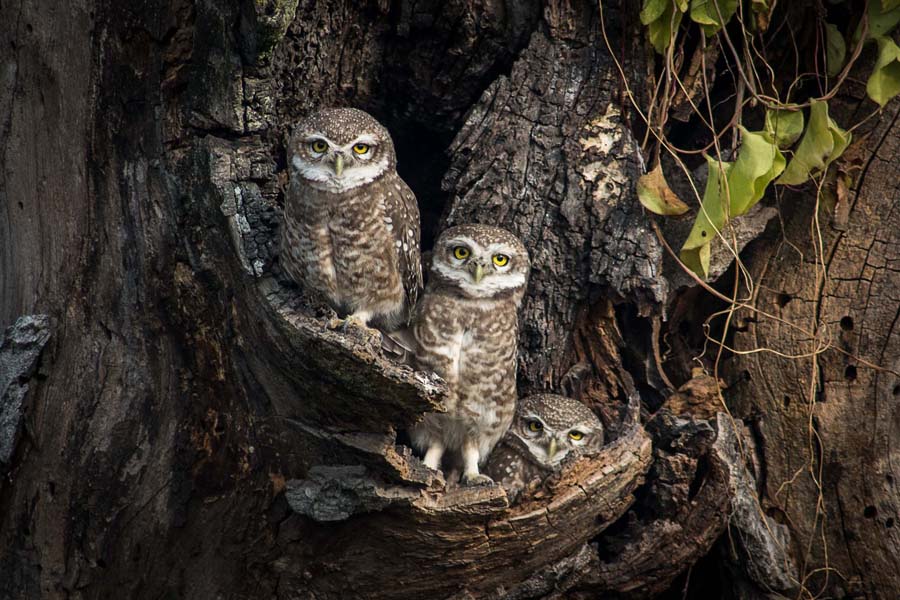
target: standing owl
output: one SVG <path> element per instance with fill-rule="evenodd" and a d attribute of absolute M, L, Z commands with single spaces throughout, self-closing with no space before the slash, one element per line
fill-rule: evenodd
<path fill-rule="evenodd" d="M 604 428 L 598 417 L 582 403 L 566 397 L 552 394 L 537 394 L 520 400 L 513 425 L 492 454 L 485 468 L 486 473 L 505 488 L 510 501 L 514 502 L 522 491 L 539 484 L 544 478 L 560 469 L 561 463 L 567 457 L 594 453 L 604 444 Z"/>
<path fill-rule="evenodd" d="M 323 109 L 297 124 L 289 141 L 290 183 L 286 197 L 281 242 L 281 261 L 288 276 L 303 287 L 323 295 L 341 316 L 390 331 L 407 324 L 422 286 L 419 212 L 414 194 L 397 173 L 394 146 L 388 131 L 369 114 L 354 108 Z"/>
<path fill-rule="evenodd" d="M 446 452 L 449 464 L 462 464 L 462 482 L 468 484 L 489 484 L 492 480 L 479 472 L 479 468 L 511 423 L 515 408 L 518 311 L 525 289 L 530 265 L 527 249 L 512 233 L 496 227 L 472 224 L 449 228 L 440 235 L 434 247 L 428 286 L 417 310 L 412 330 L 416 345 L 415 362 L 419 368 L 435 371 L 448 385 L 447 413 L 428 413 L 422 422 L 411 430 L 413 445 L 425 454 L 425 465 L 438 470 Z"/>

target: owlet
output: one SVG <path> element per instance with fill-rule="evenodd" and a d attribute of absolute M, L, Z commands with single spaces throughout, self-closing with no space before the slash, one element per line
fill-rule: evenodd
<path fill-rule="evenodd" d="M 491 479 L 478 470 L 511 423 L 515 409 L 518 311 L 525 289 L 530 266 L 528 251 L 511 232 L 495 227 L 471 224 L 449 228 L 441 234 L 435 244 L 427 287 L 416 313 L 412 329 L 416 344 L 415 362 L 419 368 L 436 372 L 448 384 L 447 413 L 428 413 L 411 431 L 413 445 L 425 454 L 425 465 L 439 470 L 445 453 L 449 453 L 447 464 L 462 465 L 462 482 L 468 484 L 491 484 Z"/>
<path fill-rule="evenodd" d="M 281 261 L 288 276 L 305 288 L 323 295 L 339 315 L 390 331 L 407 324 L 422 285 L 419 212 L 415 196 L 397 173 L 394 146 L 388 131 L 369 114 L 355 108 L 324 109 L 309 116 L 295 127 L 289 143 L 290 183 L 286 197 L 281 244 Z"/>
<path fill-rule="evenodd" d="M 539 484 L 550 474 L 559 471 L 562 461 L 567 457 L 594 453 L 604 444 L 604 429 L 600 420 L 591 410 L 578 401 L 562 396 L 551 394 L 538 394 L 522 399 L 519 403 L 513 424 L 492 454 L 485 468 L 486 473 L 500 483 L 506 490 L 511 501 L 515 501 L 521 492 Z"/>

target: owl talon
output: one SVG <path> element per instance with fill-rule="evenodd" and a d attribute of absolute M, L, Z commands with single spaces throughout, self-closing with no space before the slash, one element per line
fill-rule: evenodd
<path fill-rule="evenodd" d="M 360 329 L 364 330 L 369 329 L 368 325 L 359 317 L 355 315 L 351 315 L 344 319 L 338 318 L 329 319 L 327 326 L 329 329 L 343 333 L 347 333 L 352 329 Z"/>
<path fill-rule="evenodd" d="M 493 479 L 486 475 L 477 473 L 475 474 L 465 474 L 462 478 L 462 484 L 468 486 L 492 486 L 496 484 Z"/>

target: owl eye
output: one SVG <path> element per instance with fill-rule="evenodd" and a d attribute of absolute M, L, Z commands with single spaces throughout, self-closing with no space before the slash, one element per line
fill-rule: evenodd
<path fill-rule="evenodd" d="M 459 260 L 463 260 L 467 259 L 470 255 L 470 250 L 464 246 L 458 246 L 453 249 L 453 254 L 455 258 Z"/>
<path fill-rule="evenodd" d="M 323 140 L 315 140 L 310 143 L 310 149 L 315 153 L 320 154 L 325 152 L 328 147 L 327 143 Z"/>
<path fill-rule="evenodd" d="M 492 259 L 494 264 L 499 267 L 503 267 L 507 265 L 510 259 L 507 255 L 501 254 L 495 254 Z"/>
<path fill-rule="evenodd" d="M 530 432 L 538 432 L 542 431 L 543 427 L 542 423 L 539 421 L 533 420 L 528 422 L 527 426 Z"/>
<path fill-rule="evenodd" d="M 583 432 L 572 430 L 574 431 L 570 431 L 568 435 L 571 440 L 575 441 L 579 441 L 583 439 L 584 438 L 584 434 Z"/>
<path fill-rule="evenodd" d="M 370 148 L 371 147 L 367 144 L 362 143 L 358 143 L 353 146 L 353 150 L 355 154 L 359 155 L 363 155 L 369 152 Z"/>

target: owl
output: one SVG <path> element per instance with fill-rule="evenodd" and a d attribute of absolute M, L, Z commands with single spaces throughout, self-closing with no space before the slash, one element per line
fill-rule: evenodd
<path fill-rule="evenodd" d="M 559 470 L 562 462 L 567 457 L 594 453 L 604 444 L 604 428 L 598 417 L 582 403 L 566 397 L 552 394 L 537 394 L 520 400 L 512 426 L 491 455 L 485 469 L 486 473 L 504 487 L 510 500 L 514 502 L 522 491 L 537 485 L 550 474 Z"/>
<path fill-rule="evenodd" d="M 309 116 L 295 127 L 289 142 L 290 182 L 286 197 L 281 242 L 281 261 L 286 274 L 305 289 L 323 296 L 339 314 L 357 322 L 390 331 L 407 324 L 422 286 L 419 209 L 413 193 L 396 172 L 395 150 L 389 132 L 370 115 L 356 108 L 324 109 Z"/>
<path fill-rule="evenodd" d="M 443 460 L 448 465 L 461 466 L 463 484 L 490 484 L 492 479 L 480 473 L 480 466 L 509 427 L 515 411 L 518 309 L 524 294 L 530 266 L 529 255 L 521 241 L 504 229 L 484 225 L 470 224 L 449 228 L 440 235 L 434 247 L 428 283 L 415 315 L 412 331 L 416 346 L 414 361 L 418 368 L 437 372 L 448 384 L 447 413 L 430 413 L 410 431 L 413 445 L 425 454 L 424 461 L 431 468 L 439 470 Z"/>

